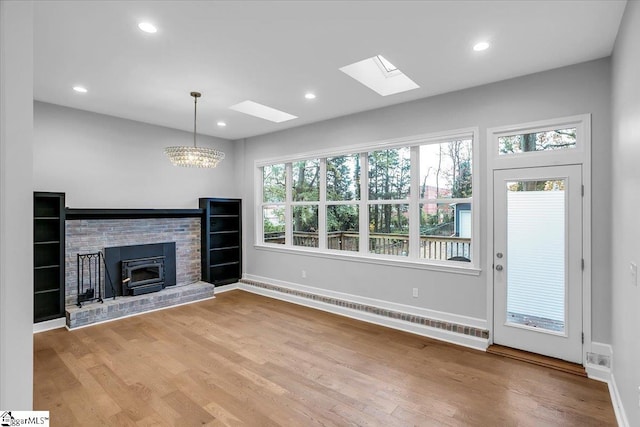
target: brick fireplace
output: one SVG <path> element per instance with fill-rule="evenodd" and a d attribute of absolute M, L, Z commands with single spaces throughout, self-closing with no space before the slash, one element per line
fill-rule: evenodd
<path fill-rule="evenodd" d="M 66 322 L 70 329 L 142 312 L 212 297 L 214 293 L 214 286 L 201 281 L 201 218 L 192 216 L 163 218 L 69 219 L 65 220 L 65 269 L 66 273 L 65 288 Z M 105 298 L 104 303 L 96 302 L 77 307 L 77 254 L 92 253 L 119 246 L 148 245 L 155 246 L 166 242 L 175 242 L 175 286 L 169 286 L 156 292 L 132 296 L 119 296 L 115 299 Z M 113 278 L 114 286 L 121 285 L 121 275 Z M 105 280 L 105 288 L 110 285 Z"/>
<path fill-rule="evenodd" d="M 66 279 L 65 284 L 65 306 L 75 305 L 77 300 L 77 254 L 101 251 L 108 247 L 148 244 L 172 241 L 176 243 L 176 285 L 182 285 L 195 282 L 200 280 L 200 218 L 142 218 L 138 219 L 101 219 L 67 220 L 65 235 L 66 239 L 65 260 Z"/>

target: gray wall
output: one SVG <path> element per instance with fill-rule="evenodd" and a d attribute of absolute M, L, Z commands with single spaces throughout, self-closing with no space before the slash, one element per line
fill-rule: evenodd
<path fill-rule="evenodd" d="M 609 238 L 611 218 L 610 181 L 610 59 L 594 61 L 376 110 L 335 119 L 241 141 L 244 173 L 243 191 L 246 208 L 246 273 L 362 296 L 472 317 L 486 319 L 486 270 L 478 277 L 398 267 L 392 267 L 321 258 L 299 254 L 285 254 L 254 249 L 254 191 L 253 187 L 254 161 L 289 154 L 426 133 L 478 126 L 480 130 L 480 158 L 475 160 L 474 167 L 480 168 L 480 195 L 487 195 L 486 168 L 486 129 L 492 127 L 586 113 L 592 113 L 593 192 L 593 215 L 593 339 L 599 342 L 610 343 L 610 243 Z M 485 200 L 482 196 L 474 203 L 480 214 L 480 266 L 485 266 L 487 235 L 485 225 L 488 219 Z M 412 298 L 412 287 L 420 288 L 419 299 Z M 307 270 L 307 279 L 301 279 L 301 269 Z"/>
<path fill-rule="evenodd" d="M 631 262 L 640 263 L 640 227 L 639 223 L 640 201 L 640 83 L 640 3 L 630 1 L 627 5 L 613 54 L 612 121 L 613 132 L 612 151 L 613 170 L 611 187 L 613 194 L 612 206 L 616 208 L 612 232 L 612 322 L 612 341 L 614 358 L 613 373 L 630 426 L 640 426 L 640 411 L 638 404 L 640 377 L 640 288 L 632 283 L 629 267 Z"/>
<path fill-rule="evenodd" d="M 164 147 L 175 145 L 191 145 L 193 141 L 192 133 L 167 128 L 41 102 L 34 102 L 34 119 L 35 135 L 33 160 L 34 172 L 34 189 L 38 191 L 54 191 L 65 192 L 67 206 L 75 208 L 198 208 L 198 197 L 237 197 L 237 188 L 234 177 L 234 144 L 226 140 L 198 135 L 198 145 L 222 149 L 227 157 L 214 169 L 183 168 L 173 166 L 163 152 Z"/>
<path fill-rule="evenodd" d="M 1 1 L 0 6 L 0 410 L 32 410 L 33 376 L 33 249 L 32 190 L 33 106 L 31 101 L 33 93 L 33 5 L 31 1 L 15 2 Z"/>

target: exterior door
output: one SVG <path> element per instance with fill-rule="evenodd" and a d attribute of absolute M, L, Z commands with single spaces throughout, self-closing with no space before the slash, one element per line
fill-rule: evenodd
<path fill-rule="evenodd" d="M 580 165 L 494 170 L 494 251 L 493 255 L 494 301 L 494 343 L 582 364 L 582 169 Z"/>

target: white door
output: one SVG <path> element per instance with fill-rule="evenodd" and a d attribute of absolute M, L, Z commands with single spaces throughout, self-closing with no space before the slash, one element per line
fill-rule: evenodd
<path fill-rule="evenodd" d="M 499 170 L 494 171 L 494 251 L 493 256 L 494 272 L 494 343 L 582 364 L 582 182 L 581 165 L 561 166 Z"/>

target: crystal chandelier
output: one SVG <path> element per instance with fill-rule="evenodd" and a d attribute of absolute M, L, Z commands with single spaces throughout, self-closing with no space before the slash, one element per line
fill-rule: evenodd
<path fill-rule="evenodd" d="M 197 147 L 196 142 L 196 128 L 197 106 L 197 100 L 202 94 L 198 92 L 191 92 L 190 94 L 194 99 L 194 120 L 193 147 L 189 146 L 174 146 L 165 148 L 165 152 L 174 165 L 184 167 L 215 168 L 225 157 L 224 152 L 212 148 L 202 147 Z"/>

